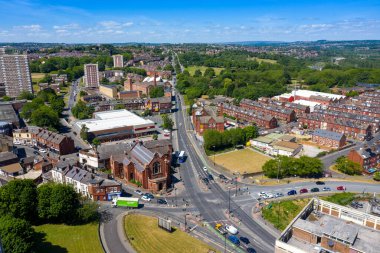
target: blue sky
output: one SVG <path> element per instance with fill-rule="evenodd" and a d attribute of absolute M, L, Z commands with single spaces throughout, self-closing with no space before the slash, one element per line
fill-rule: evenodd
<path fill-rule="evenodd" d="M 119 1 L 107 0 L 100 1 L 76 0 L 56 1 L 0 0 L 0 42 L 57 42 L 74 43 L 149 42 L 170 42 L 174 43 L 193 42 L 266 41 L 306 41 L 323 39 L 336 40 L 380 39 L 380 0 L 364 0 L 360 1 L 346 0 L 252 0 L 248 1 L 240 0 L 226 1 L 222 0 L 186 1 L 153 1 L 149 0 L 141 1 L 123 0 Z"/>

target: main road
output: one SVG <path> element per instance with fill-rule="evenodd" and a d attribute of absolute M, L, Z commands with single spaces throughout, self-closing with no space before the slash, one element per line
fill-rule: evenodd
<path fill-rule="evenodd" d="M 234 210 L 233 215 L 239 218 L 243 225 L 240 228 L 240 236 L 244 236 L 249 238 L 257 252 L 273 252 L 274 248 L 275 238 L 271 233 L 264 229 L 237 205 L 231 199 L 228 192 L 224 191 L 216 182 L 211 181 L 209 187 L 212 194 L 206 193 L 199 187 L 199 177 L 207 177 L 206 172 L 203 170 L 204 164 L 192 145 L 189 139 L 185 125 L 184 111 L 181 103 L 178 103 L 178 109 L 176 113 L 176 121 L 179 149 L 185 151 L 187 155 L 187 161 L 181 165 L 181 175 L 186 188 L 187 197 L 191 199 L 191 203 L 198 209 L 205 222 L 214 222 L 224 220 L 227 218 L 226 210 Z"/>

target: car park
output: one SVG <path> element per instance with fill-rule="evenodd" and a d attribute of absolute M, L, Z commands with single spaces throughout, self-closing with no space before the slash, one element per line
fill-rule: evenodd
<path fill-rule="evenodd" d="M 236 229 L 234 226 L 230 225 L 226 225 L 225 228 L 229 233 L 234 235 L 238 233 L 237 227 Z"/>
<path fill-rule="evenodd" d="M 319 185 L 325 185 L 325 182 L 321 181 L 316 181 L 316 184 Z"/>
<path fill-rule="evenodd" d="M 277 198 L 282 197 L 285 195 L 282 193 L 275 193 L 274 197 Z"/>
<path fill-rule="evenodd" d="M 337 189 L 338 190 L 342 191 L 346 190 L 346 187 L 342 186 L 338 186 Z"/>
<path fill-rule="evenodd" d="M 232 235 L 231 234 L 228 238 L 232 243 L 236 245 L 240 245 L 240 241 L 239 240 L 236 236 Z"/>
<path fill-rule="evenodd" d="M 296 195 L 297 193 L 297 191 L 295 190 L 291 190 L 286 194 L 290 196 L 291 195 Z"/>
<path fill-rule="evenodd" d="M 139 195 L 143 195 L 143 192 L 142 191 L 137 189 L 138 190 L 133 191 Z"/>
<path fill-rule="evenodd" d="M 250 242 L 248 238 L 244 237 L 240 237 L 240 241 L 241 241 L 246 244 L 249 244 Z"/>
<path fill-rule="evenodd" d="M 149 196 L 144 195 L 140 198 L 144 201 L 150 202 L 151 200 L 151 198 L 147 197 Z"/>
<path fill-rule="evenodd" d="M 308 190 L 305 188 L 301 189 L 300 191 L 301 195 L 303 193 L 308 193 Z"/>
<path fill-rule="evenodd" d="M 331 191 L 331 188 L 329 187 L 323 187 L 322 191 Z"/>
<path fill-rule="evenodd" d="M 319 192 L 320 191 L 319 188 L 315 187 L 316 188 L 313 188 L 309 191 L 314 192 Z"/>
<path fill-rule="evenodd" d="M 359 208 L 363 208 L 363 204 L 359 202 L 355 201 L 352 201 L 350 205 L 352 205 L 350 206 L 356 209 Z"/>

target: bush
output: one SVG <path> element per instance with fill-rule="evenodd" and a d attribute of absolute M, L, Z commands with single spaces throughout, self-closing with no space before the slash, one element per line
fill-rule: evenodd
<path fill-rule="evenodd" d="M 79 224 L 83 224 L 96 221 L 99 219 L 98 206 L 95 202 L 89 202 L 91 201 L 84 203 L 77 211 L 77 223 Z"/>
<path fill-rule="evenodd" d="M 360 164 L 359 164 L 347 159 L 347 157 L 341 157 L 336 160 L 336 164 L 335 166 L 337 170 L 345 174 L 350 175 L 361 175 L 362 171 Z"/>
<path fill-rule="evenodd" d="M 373 175 L 373 179 L 376 181 L 380 181 L 380 172 L 375 172 Z"/>
<path fill-rule="evenodd" d="M 336 204 L 343 205 L 343 206 L 347 205 L 352 202 L 355 198 L 355 194 L 353 193 L 345 192 L 343 193 L 339 193 L 332 195 L 328 197 L 326 197 L 326 201 L 328 201 Z"/>

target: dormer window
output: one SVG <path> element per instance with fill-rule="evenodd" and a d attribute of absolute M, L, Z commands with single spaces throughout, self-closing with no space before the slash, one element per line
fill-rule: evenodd
<path fill-rule="evenodd" d="M 159 162 L 155 162 L 153 165 L 153 175 L 161 173 L 161 167 Z"/>

